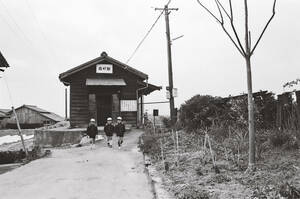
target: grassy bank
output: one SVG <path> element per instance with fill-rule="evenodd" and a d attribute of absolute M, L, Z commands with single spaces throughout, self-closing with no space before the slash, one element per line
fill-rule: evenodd
<path fill-rule="evenodd" d="M 274 146 L 273 137 L 267 136 L 261 139 L 257 149 L 257 166 L 255 173 L 249 173 L 245 172 L 247 167 L 247 136 L 233 136 L 229 139 L 227 135 L 222 138 L 221 132 L 209 132 L 209 139 L 212 151 L 207 142 L 204 147 L 204 132 L 190 132 L 182 131 L 178 132 L 178 141 L 176 134 L 164 129 L 159 130 L 155 135 L 150 127 L 142 137 L 141 146 L 142 150 L 150 156 L 153 164 L 163 177 L 166 189 L 173 193 L 175 198 L 181 199 L 204 198 L 276 198 L 300 198 L 300 150 L 295 146 L 289 147 L 292 143 L 287 141 L 281 145 Z M 244 135 L 240 131 L 239 135 Z"/>

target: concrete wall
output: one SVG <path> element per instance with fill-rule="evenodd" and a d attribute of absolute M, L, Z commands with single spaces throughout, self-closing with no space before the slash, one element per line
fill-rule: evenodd
<path fill-rule="evenodd" d="M 48 147 L 57 147 L 70 145 L 79 143 L 85 131 L 85 129 L 65 129 L 63 130 L 35 130 L 34 135 L 34 144 L 35 146 Z"/>

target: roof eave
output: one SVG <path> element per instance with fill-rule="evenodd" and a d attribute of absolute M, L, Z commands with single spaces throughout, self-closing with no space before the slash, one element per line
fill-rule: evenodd
<path fill-rule="evenodd" d="M 145 80 L 146 79 L 148 79 L 148 75 L 121 62 L 111 57 L 107 56 L 107 54 L 103 54 L 103 52 L 100 57 L 96 58 L 78 66 L 74 68 L 68 70 L 60 74 L 59 73 L 59 78 L 61 82 L 62 82 L 66 85 L 69 85 L 69 83 L 65 81 L 64 80 L 64 79 L 73 74 L 89 67 L 97 63 L 105 60 L 109 62 L 111 62 L 122 67 L 124 69 L 128 71 Z"/>

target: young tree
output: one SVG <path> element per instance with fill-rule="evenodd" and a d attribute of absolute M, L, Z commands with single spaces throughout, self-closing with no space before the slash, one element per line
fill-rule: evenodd
<path fill-rule="evenodd" d="M 264 27 L 253 47 L 250 45 L 252 44 L 251 37 L 251 32 L 249 28 L 248 4 L 248 0 L 244 0 L 244 12 L 245 16 L 243 20 L 245 31 L 245 42 L 242 46 L 241 37 L 237 32 L 234 21 L 236 17 L 234 17 L 234 13 L 232 4 L 232 0 L 228 0 L 228 4 L 229 10 L 225 8 L 224 4 L 219 1 L 221 0 L 213 0 L 215 4 L 218 11 L 218 16 L 211 11 L 208 7 L 203 4 L 201 0 L 197 0 L 200 6 L 212 16 L 218 23 L 222 28 L 225 33 L 245 60 L 246 64 L 247 74 L 248 103 L 248 117 L 249 139 L 249 154 L 248 171 L 253 171 L 255 168 L 255 139 L 254 116 L 254 105 L 252 89 L 251 59 L 253 54 L 265 32 L 275 15 L 276 0 L 274 0 L 273 5 L 272 15 L 271 16 Z M 223 18 L 228 18 L 230 24 L 230 28 L 225 27 L 225 19 Z"/>

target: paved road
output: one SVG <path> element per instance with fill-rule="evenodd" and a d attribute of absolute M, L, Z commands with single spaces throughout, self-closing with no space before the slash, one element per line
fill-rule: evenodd
<path fill-rule="evenodd" d="M 78 148 L 66 149 L 55 149 L 50 157 L 34 161 L 26 165 L 4 174 L 0 175 L 0 198 L 11 199 L 97 199 L 152 199 L 153 195 L 143 167 L 142 156 L 137 149 L 137 141 L 141 131 L 134 131 L 126 135 L 124 146 L 121 150 L 117 149 L 115 142 L 113 150 L 106 147 L 104 142 L 96 144 L 96 149 L 92 150 L 87 146 Z"/>

